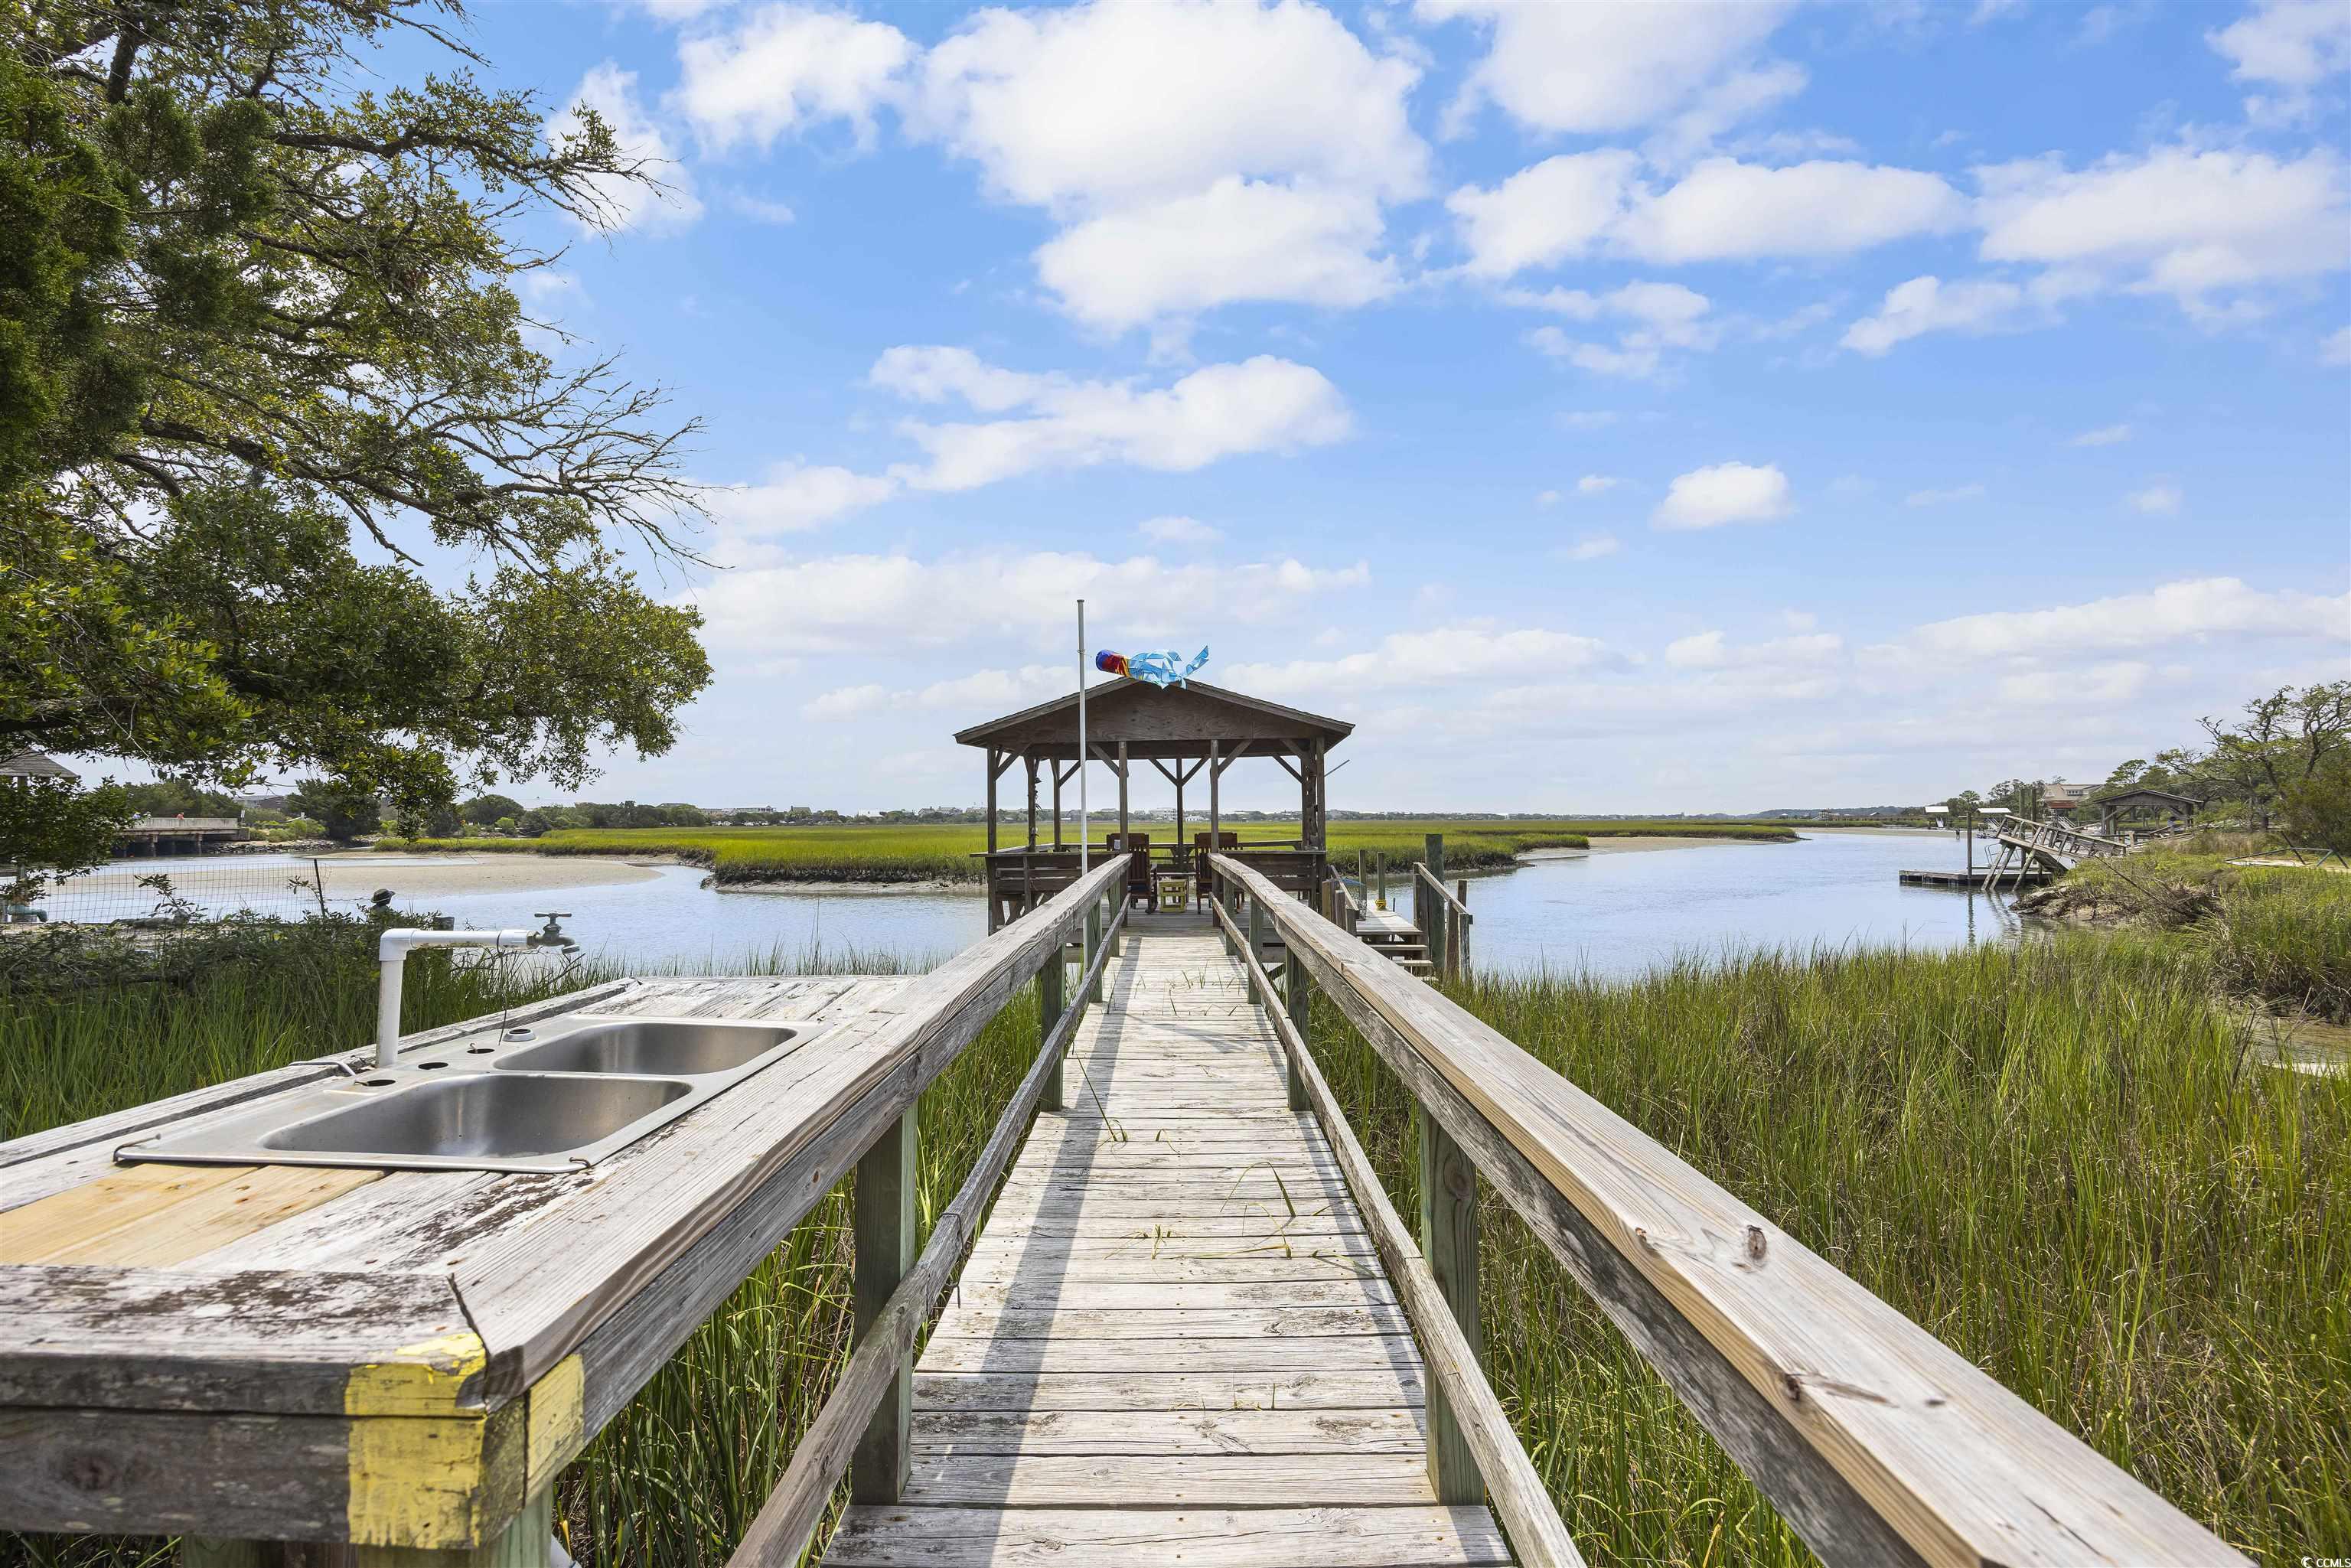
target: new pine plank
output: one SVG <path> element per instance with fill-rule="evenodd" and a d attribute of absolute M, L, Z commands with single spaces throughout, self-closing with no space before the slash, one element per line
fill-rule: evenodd
<path fill-rule="evenodd" d="M 381 1172 L 303 1166 L 199 1167 L 150 1166 L 134 1166 L 0 1216 L 0 1262 L 111 1265 L 147 1268 L 168 1268 L 380 1181 Z M 214 1171 L 225 1172 L 225 1180 L 204 1180 Z"/>

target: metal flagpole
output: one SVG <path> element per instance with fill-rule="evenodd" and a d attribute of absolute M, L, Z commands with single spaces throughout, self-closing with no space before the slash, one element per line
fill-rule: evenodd
<path fill-rule="evenodd" d="M 1077 600 L 1078 634 L 1078 775 L 1081 809 L 1081 877 L 1090 870 L 1090 832 L 1086 770 L 1087 747 L 1086 701 L 1087 671 L 1084 626 L 1084 600 Z"/>

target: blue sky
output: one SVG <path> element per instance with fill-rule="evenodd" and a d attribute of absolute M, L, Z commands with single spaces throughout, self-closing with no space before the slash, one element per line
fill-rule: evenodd
<path fill-rule="evenodd" d="M 1517 5 L 1449 0 L 1358 8 L 1162 4 L 1009 10 L 652 1 L 636 5 L 489 4 L 474 25 L 497 78 L 600 108 L 670 182 L 534 282 L 532 305 L 706 422 L 691 472 L 714 485 L 707 570 L 673 571 L 664 591 L 700 603 L 718 676 L 665 758 L 614 758 L 593 795 L 857 809 L 976 800 L 981 768 L 951 731 L 1069 688 L 1079 594 L 1097 647 L 1214 649 L 1207 678 L 1357 722 L 1337 807 L 1631 810 L 1920 800 L 2013 774 L 2097 777 L 2268 686 L 2351 674 L 2351 170 L 2345 149 L 2351 10 L 2335 0 L 2256 5 Z M 1295 799 L 1270 763 L 1228 776 L 1238 805 Z"/>

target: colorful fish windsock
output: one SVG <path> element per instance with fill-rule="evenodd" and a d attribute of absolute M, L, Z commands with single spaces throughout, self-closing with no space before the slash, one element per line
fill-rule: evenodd
<path fill-rule="evenodd" d="M 1109 650 L 1098 652 L 1094 664 L 1102 671 L 1162 686 L 1186 685 L 1188 676 L 1204 665 L 1209 657 L 1209 649 L 1204 646 L 1196 656 L 1186 664 L 1178 652 L 1147 653 L 1130 657 Z"/>

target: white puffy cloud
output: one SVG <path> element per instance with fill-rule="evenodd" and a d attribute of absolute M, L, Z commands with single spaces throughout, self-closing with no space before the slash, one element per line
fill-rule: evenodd
<path fill-rule="evenodd" d="M 2247 111 L 2258 123 L 2302 119 L 2308 111 L 2312 90 L 2329 76 L 2351 67 L 2351 10 L 2337 0 L 2265 0 L 2229 26 L 2206 34 L 2209 44 L 2233 62 L 2232 78 L 2282 89 L 2280 96 L 2256 94 L 2247 99 Z"/>
<path fill-rule="evenodd" d="M 1936 655 L 1974 657 L 2039 655 L 2143 648 L 2188 638 L 2220 635 L 2299 635 L 2351 641 L 2351 594 L 2325 597 L 2292 591 L 2262 591 L 2233 577 L 2169 582 L 2150 591 L 2028 612 L 1997 612 L 1947 620 L 1917 628 L 1909 641 Z"/>
<path fill-rule="evenodd" d="M 1753 465 L 1735 461 L 1697 469 L 1676 477 L 1652 517 L 1653 527 L 1669 530 L 1703 529 L 1732 523 L 1770 520 L 1787 516 L 1792 509 L 1791 485 L 1777 465 Z"/>
<path fill-rule="evenodd" d="M 658 188 L 608 176 L 593 178 L 590 183 L 608 221 L 601 225 L 617 230 L 669 231 L 690 225 L 704 213 L 690 173 L 675 161 L 667 135 L 637 98 L 637 75 L 606 60 L 586 73 L 566 106 L 548 121 L 547 135 L 551 145 L 579 129 L 580 111 L 592 110 L 607 123 L 623 157 L 640 164 L 660 183 Z"/>
<path fill-rule="evenodd" d="M 688 37 L 679 45 L 681 76 L 675 103 L 693 121 L 705 146 L 721 152 L 743 141 L 765 149 L 778 138 L 828 120 L 847 121 L 863 142 L 872 135 L 875 110 L 902 90 L 898 78 L 915 55 L 914 46 L 895 27 L 836 12 L 788 4 L 758 6 L 743 15 L 731 30 Z"/>
<path fill-rule="evenodd" d="M 1905 506 L 1917 507 L 1949 505 L 1980 499 L 1987 495 L 1986 486 L 1979 482 L 1970 482 L 1955 486 L 1938 489 L 1924 489 L 1909 493 L 1905 498 Z"/>
<path fill-rule="evenodd" d="M 2134 510 L 2149 515 L 2170 515 L 2178 513 L 2184 504 L 2184 495 L 2178 486 L 2166 482 L 2158 482 L 2132 492 L 2126 497 L 2126 504 Z"/>
<path fill-rule="evenodd" d="M 1978 204 L 1985 258 L 2086 271 L 2120 281 L 2136 291 L 2171 294 L 2190 310 L 2202 309 L 2206 295 L 2351 267 L 2344 237 L 2351 229 L 2351 207 L 2342 159 L 2327 148 L 2285 161 L 2262 152 L 2178 146 L 2158 149 L 2142 157 L 2115 156 L 2074 172 L 2050 158 L 1983 167 L 1975 172 L 1984 193 Z"/>
<path fill-rule="evenodd" d="M 1547 267 L 1584 254 L 1622 217 L 1639 163 L 1637 155 L 1621 149 L 1555 156 L 1517 172 L 1491 189 L 1464 185 L 1446 198 L 1469 255 L 1466 269 L 1475 276 L 1501 278 L 1529 268 Z"/>
<path fill-rule="evenodd" d="M 1635 255 L 1673 263 L 1773 256 L 1820 256 L 1846 254 L 1914 235 L 1952 229 L 1964 222 L 1965 207 L 1958 193 L 1934 173 L 1886 166 L 1821 159 L 1775 169 L 1725 158 L 1704 161 L 1671 188 L 1635 205 L 1625 220 L 1623 242 Z"/>
<path fill-rule="evenodd" d="M 1612 534 L 1601 532 L 1583 535 L 1572 544 L 1562 547 L 1558 553 L 1568 560 L 1580 562 L 1601 559 L 1618 552 L 1622 543 Z"/>
<path fill-rule="evenodd" d="M 1137 532 L 1154 542 L 1203 546 L 1219 542 L 1224 536 L 1221 530 L 1193 517 L 1171 515 L 1149 518 L 1138 525 Z"/>
<path fill-rule="evenodd" d="M 2126 422 L 2085 431 L 2071 439 L 2068 444 L 2077 447 L 2096 447 L 2121 444 L 2128 441 L 2132 434 L 2132 426 Z"/>
<path fill-rule="evenodd" d="M 925 56 L 908 107 L 908 131 L 976 163 L 998 198 L 1045 210 L 1064 226 L 1035 256 L 1040 279 L 1075 319 L 1112 332 L 1253 299 L 1353 308 L 1386 296 L 1396 287 L 1394 264 L 1382 255 L 1383 204 L 1423 193 L 1429 152 L 1409 122 L 1407 99 L 1420 69 L 1400 56 L 1375 54 L 1328 9 L 1296 4 L 1086 5 L 1040 12 L 986 10 Z"/>
<path fill-rule="evenodd" d="M 1555 156 L 1513 174 L 1493 188 L 1462 187 L 1447 197 L 1474 277 L 1499 277 L 1594 253 L 1669 264 L 1779 256 L 1823 256 L 1846 254 L 1918 234 L 1947 231 L 1965 223 L 1968 204 L 1938 175 L 1919 171 L 1823 159 L 1777 168 L 1724 158 L 1705 159 L 1676 183 L 1656 189 L 1637 177 L 1638 159 L 1620 150 Z"/>
<path fill-rule="evenodd" d="M 1834 633 L 1811 632 L 1744 644 L 1731 644 L 1722 630 L 1712 630 L 1671 641 L 1664 651 L 1667 664 L 1685 669 L 1765 669 L 1825 664 L 1838 659 L 1844 652 L 1844 640 Z"/>
<path fill-rule="evenodd" d="M 928 453 L 928 465 L 894 467 L 893 475 L 917 489 L 963 490 L 1040 469 L 1122 462 L 1161 471 L 1188 471 L 1231 455 L 1330 444 L 1350 434 L 1352 418 L 1338 390 L 1312 368 L 1269 356 L 1196 369 L 1165 388 L 1143 389 L 1129 382 L 1080 381 L 1001 370 L 960 349 L 902 347 L 884 351 L 872 373 L 872 382 L 923 402 L 959 399 L 979 413 L 1017 416 L 967 423 L 904 422 L 899 428 Z"/>
<path fill-rule="evenodd" d="M 1471 17 L 1492 28 L 1492 47 L 1475 68 L 1447 117 L 1457 126 L 1483 101 L 1491 101 L 1525 126 L 1553 133 L 1596 134 L 1636 129 L 1684 109 L 1711 87 L 1735 103 L 1743 99 L 1779 97 L 1737 81 L 1740 67 L 1778 25 L 1788 7 L 1779 4 L 1749 3 L 1655 5 L 1621 3 L 1526 4 L 1510 0 L 1422 0 L 1417 9 L 1426 20 Z"/>
<path fill-rule="evenodd" d="M 1587 496 L 1603 494 L 1623 483 L 1619 477 L 1591 474 L 1583 476 L 1578 480 L 1576 487 L 1579 494 Z"/>
<path fill-rule="evenodd" d="M 1347 308 L 1385 298 L 1399 286 L 1394 261 L 1377 255 L 1384 226 L 1376 197 L 1357 188 L 1276 184 L 1231 175 L 1201 192 L 1118 209 L 1075 224 L 1036 250 L 1039 277 L 1075 319 L 1113 332 L 1239 301 L 1269 301 Z"/>
<path fill-rule="evenodd" d="M 831 690 L 800 705 L 799 711 L 803 717 L 820 720 L 835 720 L 850 718 L 883 709 L 892 704 L 895 695 L 889 688 L 879 684 L 869 683 Z"/>
<path fill-rule="evenodd" d="M 1668 348 L 1708 349 L 1719 339 L 1719 329 L 1706 319 L 1711 304 L 1706 297 L 1677 283 L 1635 282 L 1603 295 L 1556 287 L 1541 293 L 1507 289 L 1501 296 L 1505 302 L 1543 309 L 1583 322 L 1611 318 L 1635 323 L 1622 332 L 1614 347 L 1578 340 L 1556 327 L 1541 327 L 1529 334 L 1529 341 L 1541 351 L 1597 373 L 1645 376 L 1656 373 Z"/>
<path fill-rule="evenodd" d="M 2137 695 L 2147 686 L 2153 667 L 2142 662 L 2120 661 L 2095 664 L 2085 671 L 2031 671 L 2002 676 L 1996 688 L 2001 703 L 2039 706 L 2077 706 L 2088 709 L 2126 701 Z"/>
<path fill-rule="evenodd" d="M 2322 363 L 2333 366 L 2351 365 L 2351 326 L 2337 330 L 2322 340 L 2319 348 L 2319 359 Z"/>
<path fill-rule="evenodd" d="M 938 647 L 1019 637 L 1044 650 L 1066 642 L 1072 598 L 1088 599 L 1090 622 L 1123 627 L 1138 638 L 1187 634 L 1197 604 L 1215 604 L 1220 614 L 1246 622 L 1290 620 L 1313 600 L 1362 588 L 1371 579 L 1367 565 L 1316 568 L 1289 558 L 1235 565 L 1169 564 L 1148 553 L 1110 561 L 1083 552 L 971 552 L 925 559 L 904 552 L 839 554 L 730 570 L 682 597 L 703 611 L 710 644 L 733 653 L 768 656 L 854 652 L 881 653 L 905 646 Z"/>
<path fill-rule="evenodd" d="M 1842 346 L 1872 357 L 1883 356 L 1897 344 L 1931 331 L 1988 329 L 2008 319 L 2025 304 L 2026 291 L 2017 285 L 1997 279 L 1947 283 L 1931 274 L 1908 280 L 1889 289 L 1876 314 L 1855 320 L 1842 337 Z"/>
<path fill-rule="evenodd" d="M 1335 659 L 1235 664 L 1227 673 L 1234 687 L 1276 696 L 1347 690 L 1355 691 L 1438 685 L 1467 678 L 1540 668 L 1585 668 L 1601 663 L 1608 654 L 1600 640 L 1541 627 L 1498 631 L 1480 625 L 1387 634 L 1374 649 Z"/>
<path fill-rule="evenodd" d="M 711 488 L 703 495 L 705 507 L 726 532 L 739 538 L 757 538 L 813 528 L 888 499 L 899 490 L 899 484 L 889 476 L 861 475 L 843 467 L 790 463 L 777 464 L 761 483 Z"/>
<path fill-rule="evenodd" d="M 1427 150 L 1408 122 L 1406 99 L 1420 72 L 1405 59 L 1374 55 L 1328 10 L 1297 5 L 1086 5 L 1046 12 L 986 11 L 930 50 L 922 66 L 915 128 L 979 164 L 993 189 L 1012 201 L 1065 214 L 1196 193 L 1229 175 L 1303 179 L 1392 196 L 1417 194 L 1426 179 Z"/>

